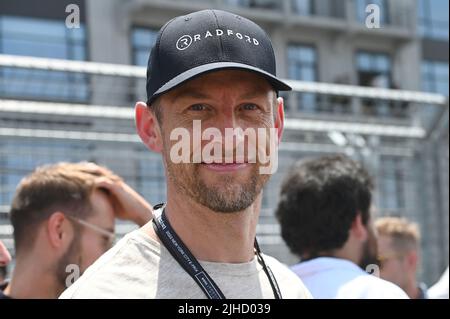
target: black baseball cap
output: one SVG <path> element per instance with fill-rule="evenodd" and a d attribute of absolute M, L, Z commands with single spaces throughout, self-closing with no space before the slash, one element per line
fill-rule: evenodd
<path fill-rule="evenodd" d="M 163 26 L 159 32 L 148 62 L 146 91 L 149 105 L 160 95 L 195 77 L 212 71 L 224 69 L 240 69 L 258 73 L 266 78 L 276 91 L 288 91 L 292 88 L 276 77 L 276 65 L 274 51 L 270 40 L 264 30 L 252 21 L 235 14 L 219 10 L 204 10 L 173 18 Z"/>

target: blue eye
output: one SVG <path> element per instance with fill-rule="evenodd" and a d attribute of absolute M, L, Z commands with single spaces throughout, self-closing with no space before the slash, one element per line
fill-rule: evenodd
<path fill-rule="evenodd" d="M 258 108 L 258 106 L 254 104 L 246 104 L 242 106 L 242 109 L 245 110 L 250 111 L 259 109 Z"/>
<path fill-rule="evenodd" d="M 189 109 L 193 111 L 201 111 L 206 110 L 206 106 L 202 104 L 195 104 L 191 106 L 190 107 Z"/>

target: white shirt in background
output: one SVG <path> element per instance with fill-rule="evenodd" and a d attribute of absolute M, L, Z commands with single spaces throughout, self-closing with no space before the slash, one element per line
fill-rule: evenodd
<path fill-rule="evenodd" d="M 449 269 L 448 266 L 446 270 L 437 283 L 432 286 L 428 291 L 428 297 L 431 299 L 449 299 Z"/>
<path fill-rule="evenodd" d="M 400 288 L 392 283 L 379 278 L 366 272 L 354 263 L 348 260 L 328 257 L 321 257 L 302 262 L 292 267 L 292 269 L 301 279 L 314 298 L 325 299 L 408 299 L 407 294 Z"/>

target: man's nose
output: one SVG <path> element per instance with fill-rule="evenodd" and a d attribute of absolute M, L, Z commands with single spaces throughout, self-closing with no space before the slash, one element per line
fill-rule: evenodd
<path fill-rule="evenodd" d="M 236 115 L 234 111 L 231 107 L 226 107 L 219 112 L 217 122 L 217 127 L 221 132 L 224 136 L 226 128 L 231 129 L 237 128 L 238 122 L 237 124 Z"/>

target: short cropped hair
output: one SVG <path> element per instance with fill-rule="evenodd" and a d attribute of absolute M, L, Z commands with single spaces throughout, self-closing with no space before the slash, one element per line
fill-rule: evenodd
<path fill-rule="evenodd" d="M 380 236 L 386 236 L 392 239 L 393 248 L 398 252 L 406 252 L 412 250 L 418 250 L 421 236 L 418 224 L 410 221 L 405 218 L 395 217 L 383 217 L 376 220 L 375 225 L 377 231 Z"/>

